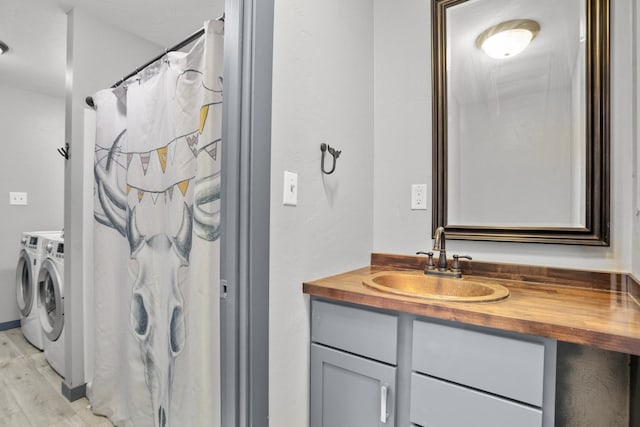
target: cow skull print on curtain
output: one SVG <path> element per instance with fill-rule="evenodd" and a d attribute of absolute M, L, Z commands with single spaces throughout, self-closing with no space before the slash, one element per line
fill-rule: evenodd
<path fill-rule="evenodd" d="M 205 33 L 187 53 L 172 52 L 118 88 L 100 91 L 95 96 L 97 111 L 94 200 L 95 353 L 95 376 L 87 391 L 94 412 L 108 416 L 118 426 L 215 426 L 220 424 L 219 333 L 220 196 L 223 22 L 213 21 L 205 24 Z"/>

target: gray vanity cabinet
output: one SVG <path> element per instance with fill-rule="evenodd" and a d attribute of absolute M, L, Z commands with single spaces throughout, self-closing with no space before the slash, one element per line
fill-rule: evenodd
<path fill-rule="evenodd" d="M 314 300 L 312 300 L 312 333 L 310 379 L 311 383 L 310 396 L 310 427 L 376 427 L 395 426 L 396 366 L 397 316 Z"/>
<path fill-rule="evenodd" d="M 310 427 L 383 427 L 396 425 L 426 427 L 554 427 L 555 408 L 556 341 L 549 339 L 399 313 L 312 298 L 311 322 Z"/>

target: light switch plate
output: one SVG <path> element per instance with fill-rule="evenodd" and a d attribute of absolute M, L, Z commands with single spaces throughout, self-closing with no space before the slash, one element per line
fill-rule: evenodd
<path fill-rule="evenodd" d="M 427 210 L 427 184 L 412 184 L 411 189 L 411 210 Z"/>
<path fill-rule="evenodd" d="M 296 172 L 284 171 L 284 177 L 283 200 L 283 204 L 287 206 L 297 206 L 297 196 L 298 188 L 297 181 L 298 177 Z"/>
<path fill-rule="evenodd" d="M 9 195 L 10 201 L 9 199 L 9 204 L 12 205 L 27 205 L 27 193 L 25 192 L 10 192 Z"/>

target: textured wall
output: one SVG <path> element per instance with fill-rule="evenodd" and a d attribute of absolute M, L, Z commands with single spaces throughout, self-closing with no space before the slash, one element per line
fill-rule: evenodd
<path fill-rule="evenodd" d="M 432 247 L 430 236 L 431 199 L 429 190 L 427 200 L 428 210 L 410 210 L 410 192 L 411 184 L 427 183 L 430 191 L 431 185 L 431 119 L 430 2 L 421 0 L 377 0 L 374 9 L 374 159 L 374 250 L 389 253 L 412 254 Z"/>
<path fill-rule="evenodd" d="M 302 282 L 362 266 L 368 264 L 372 243 L 373 114 L 372 19 L 372 4 L 369 0 L 305 2 L 283 0 L 275 2 L 272 127 L 270 249 L 269 417 L 271 426 L 304 426 L 308 424 L 309 358 L 309 315 L 308 298 L 302 294 Z M 342 151 L 333 175 L 323 175 L 320 170 L 320 143 L 327 143 Z M 284 169 L 298 173 L 298 205 L 294 207 L 282 205 Z"/>
<path fill-rule="evenodd" d="M 556 425 L 564 427 L 623 427 L 639 425 L 629 423 L 629 386 L 630 382 L 629 356 L 625 354 L 607 351 L 584 346 L 559 342 L 556 385 Z"/>
<path fill-rule="evenodd" d="M 21 232 L 40 230 L 60 230 L 63 224 L 64 178 L 64 160 L 55 150 L 64 145 L 64 99 L 0 84 L 0 136 L 3 152 L 0 158 L 0 237 L 0 323 L 20 319 L 16 301 L 15 278 Z M 28 206 L 11 206 L 8 202 L 10 191 L 27 192 Z"/>

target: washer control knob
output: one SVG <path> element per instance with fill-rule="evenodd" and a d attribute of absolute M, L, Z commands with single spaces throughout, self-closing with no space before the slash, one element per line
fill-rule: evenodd
<path fill-rule="evenodd" d="M 48 253 L 51 253 L 53 250 L 53 244 L 52 242 L 48 242 L 46 246 L 46 249 Z"/>
<path fill-rule="evenodd" d="M 21 244 L 24 245 L 26 244 L 28 239 L 26 238 L 28 237 L 24 236 L 21 239 Z"/>

